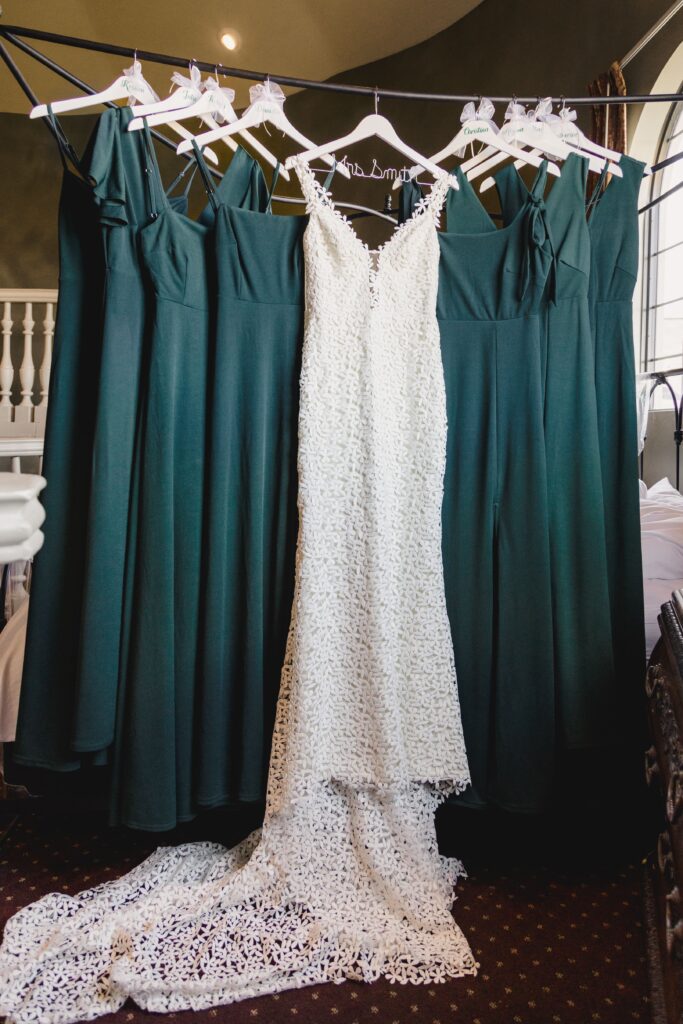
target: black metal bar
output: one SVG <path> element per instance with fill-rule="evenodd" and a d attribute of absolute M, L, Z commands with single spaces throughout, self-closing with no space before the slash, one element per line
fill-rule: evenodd
<path fill-rule="evenodd" d="M 99 91 L 83 81 L 52 59 L 12 34 L 0 30 L 0 35 L 4 35 L 13 45 L 62 78 L 90 96 Z M 169 148 L 176 150 L 177 143 L 152 128 L 151 133 L 154 138 Z M 33 105 L 37 105 L 39 101 L 31 91 L 29 97 Z M 193 159 L 192 155 L 182 154 L 183 158 L 189 161 Z M 117 105 L 111 101 L 105 105 L 112 108 Z M 215 176 L 223 177 L 220 172 L 214 171 Z M 48 125 L 50 120 L 44 119 Z"/>
<path fill-rule="evenodd" d="M 204 72 L 218 71 L 221 75 L 257 81 L 269 79 L 282 85 L 294 87 L 341 93 L 400 99 L 422 100 L 444 102 L 467 102 L 479 99 L 478 95 L 426 93 L 389 89 L 335 82 L 321 82 L 295 77 L 230 67 L 214 61 L 199 61 L 192 58 L 180 57 L 92 40 L 14 25 L 0 26 L 0 36 L 17 36 L 130 58 L 137 56 L 140 60 L 177 67 L 187 67 L 192 63 Z M 683 99 L 683 93 L 595 97 L 554 97 L 553 102 L 578 106 L 649 103 L 654 102 L 675 102 Z M 517 95 L 516 100 L 523 103 L 537 103 L 538 96 L 525 97 Z M 514 97 L 508 96 L 492 96 L 491 101 L 497 103 L 507 103 Z"/>
<path fill-rule="evenodd" d="M 24 93 L 33 105 L 38 104 L 38 99 L 20 70 L 2 42 L 0 42 L 0 56 Z M 45 119 L 45 123 L 58 145 L 62 144 L 57 131 L 49 119 Z"/>
<path fill-rule="evenodd" d="M 651 170 L 653 174 L 683 159 L 683 152 L 680 152 L 667 157 L 656 164 L 652 165 Z"/>
<path fill-rule="evenodd" d="M 676 489 L 680 491 L 681 481 L 681 445 L 683 441 L 683 398 L 679 401 L 675 391 L 667 379 L 668 376 L 674 377 L 683 374 L 683 366 L 676 370 L 663 370 L 649 374 L 641 374 L 640 377 L 648 377 L 654 381 L 649 393 L 650 400 L 658 387 L 664 387 L 668 390 L 674 405 L 674 443 L 676 447 Z M 643 476 L 645 450 L 640 454 L 640 475 Z"/>
<path fill-rule="evenodd" d="M 659 386 L 665 387 L 668 391 L 672 400 L 674 412 L 674 439 L 676 454 L 676 464 L 675 469 L 676 485 L 676 489 L 680 490 L 680 463 L 681 445 L 683 442 L 683 431 L 682 427 L 683 417 L 683 400 L 679 403 L 678 399 L 672 386 L 668 380 L 666 371 L 653 374 L 655 380 L 650 391 L 650 399 Z M 672 375 L 683 371 L 672 371 Z"/>
<path fill-rule="evenodd" d="M 681 181 L 668 190 L 646 204 L 637 211 L 641 214 L 657 206 L 666 199 L 683 188 L 683 181 Z"/>

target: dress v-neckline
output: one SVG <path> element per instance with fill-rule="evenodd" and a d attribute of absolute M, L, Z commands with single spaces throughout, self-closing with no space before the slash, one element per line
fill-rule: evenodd
<path fill-rule="evenodd" d="M 490 221 L 492 231 L 468 233 L 465 234 L 498 234 L 504 232 L 514 224 L 521 214 L 525 206 L 533 196 L 540 180 L 543 169 L 547 162 L 543 161 L 537 171 L 531 188 L 528 187 L 518 169 L 514 164 L 505 166 L 498 174 L 506 173 L 513 175 L 524 191 L 524 198 L 519 210 L 515 213 L 514 217 L 500 227 L 496 225 L 478 195 L 465 175 L 459 175 L 460 187 L 463 188 L 463 179 L 465 183 L 464 192 L 472 202 L 474 202 Z M 563 179 L 567 180 L 568 176 L 561 174 L 559 179 L 549 191 L 547 197 L 542 200 L 547 208 L 551 208 L 556 200 L 552 199 Z M 572 152 L 566 157 L 565 168 L 569 162 L 577 159 L 581 160 L 585 159 L 581 154 Z M 451 232 L 446 229 L 449 234 L 456 234 L 459 232 Z"/>
<path fill-rule="evenodd" d="M 310 209 L 322 209 L 328 211 L 335 219 L 343 224 L 349 236 L 365 255 L 371 266 L 377 267 L 382 256 L 394 246 L 399 238 L 403 236 L 408 228 L 422 220 L 427 212 L 433 211 L 437 217 L 451 185 L 451 176 L 445 171 L 433 183 L 429 190 L 415 206 L 409 218 L 396 226 L 388 239 L 378 247 L 371 249 L 356 232 L 350 221 L 337 207 L 332 198 L 331 193 L 320 184 L 307 163 L 297 159 L 295 166 Z M 432 223 L 436 229 L 437 224 L 433 218 Z"/>
<path fill-rule="evenodd" d="M 626 154 L 622 154 L 619 165 L 625 173 L 621 177 L 611 176 L 604 188 L 589 204 L 588 226 L 594 230 L 596 222 L 599 224 L 602 215 L 598 215 L 598 211 L 606 205 L 608 210 L 613 200 L 606 201 L 613 192 L 617 198 L 623 193 L 624 185 L 631 176 L 631 171 L 635 172 L 639 169 L 636 186 L 639 190 L 645 166 L 643 162 L 634 159 Z M 615 192 L 615 184 L 619 183 Z"/>

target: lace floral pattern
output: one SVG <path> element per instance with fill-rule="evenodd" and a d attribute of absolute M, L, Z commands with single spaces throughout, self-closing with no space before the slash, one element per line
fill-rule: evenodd
<path fill-rule="evenodd" d="M 306 318 L 301 387 L 299 446 L 299 532 L 296 588 L 275 729 L 264 827 L 231 851 L 208 843 L 160 849 L 126 876 L 73 897 L 55 893 L 18 912 L 8 923 L 0 956 L 0 1010 L 17 1023 L 64 1024 L 114 1011 L 130 996 L 142 1007 L 156 1011 L 195 1009 L 306 984 L 353 979 L 425 983 L 475 973 L 478 965 L 451 914 L 454 884 L 463 866 L 438 854 L 433 813 L 445 795 L 469 784 L 443 584 L 440 516 L 446 441 L 445 394 L 435 311 L 439 253 L 435 222 L 449 184 L 445 177 L 385 246 L 373 252 L 362 243 L 305 166 L 297 169 L 311 214 L 305 236 Z"/>

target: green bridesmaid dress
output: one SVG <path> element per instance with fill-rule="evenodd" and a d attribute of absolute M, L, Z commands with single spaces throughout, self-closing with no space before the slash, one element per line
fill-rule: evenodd
<path fill-rule="evenodd" d="M 98 398 L 91 470 L 92 484 L 84 543 L 86 552 L 83 583 L 83 614 L 80 626 L 80 650 L 71 744 L 75 751 L 103 750 L 113 743 L 118 680 L 125 556 L 133 456 L 143 355 L 148 331 L 149 290 L 145 286 L 137 239 L 148 218 L 145 187 L 145 141 L 140 132 L 130 133 L 127 128 L 135 113 L 130 107 L 105 110 L 99 119 L 88 169 L 100 218 L 106 264 L 99 381 L 94 386 Z M 175 204 L 184 205 L 183 196 Z"/>
<path fill-rule="evenodd" d="M 624 177 L 612 177 L 604 191 L 598 186 L 594 195 L 589 220 L 592 251 L 589 297 L 594 346 L 598 418 L 609 576 L 609 588 L 614 656 L 618 684 L 629 705 L 628 716 L 636 714 L 645 672 L 645 647 L 637 450 L 637 430 L 632 299 L 637 277 L 639 244 L 637 203 L 644 167 L 640 162 L 623 155 L 619 164 Z"/>
<path fill-rule="evenodd" d="M 443 551 L 446 594 L 453 639 L 464 730 L 473 785 L 457 802 L 471 806 L 496 805 L 512 811 L 532 812 L 544 808 L 552 791 L 555 762 L 555 709 L 549 530 L 543 408 L 540 305 L 552 259 L 543 198 L 546 170 L 545 164 L 514 221 L 499 231 L 487 217 L 487 223 L 453 223 L 459 193 L 451 193 L 447 229 L 439 235 L 441 255 L 437 306 L 447 398 L 448 434 L 443 510 Z M 461 192 L 471 187 L 463 174 L 457 172 Z"/>
<path fill-rule="evenodd" d="M 562 751 L 605 747 L 614 741 L 614 716 L 617 699 L 611 637 L 608 570 L 593 349 L 589 312 L 588 291 L 591 266 L 591 245 L 585 214 L 587 162 L 581 155 L 571 153 L 562 166 L 561 177 L 553 185 L 546 200 L 547 220 L 555 252 L 555 278 L 551 276 L 542 307 L 544 333 L 545 383 L 544 426 L 548 488 L 558 739 Z M 505 224 L 511 220 L 526 201 L 527 190 L 514 164 L 507 164 L 495 177 Z"/>
<path fill-rule="evenodd" d="M 98 212 L 89 183 L 66 166 L 65 149 L 85 176 L 96 136 L 91 137 L 81 162 L 76 159 L 56 123 L 64 169 L 59 209 L 59 293 L 45 440 L 43 472 L 49 484 L 41 497 L 46 513 L 44 546 L 35 559 L 28 619 L 27 638 L 14 758 L 17 764 L 72 771 L 82 763 L 71 747 L 78 662 L 86 531 L 91 487 L 91 460 L 97 409 L 97 390 L 92 384 L 99 379 L 101 352 L 101 316 L 105 272 Z"/>
<path fill-rule="evenodd" d="M 147 158 L 148 142 L 143 133 L 127 131 L 135 110 L 128 107 L 105 111 L 100 119 L 88 172 L 101 213 L 107 266 L 97 418 L 92 469 L 93 483 L 88 520 L 79 674 L 73 738 L 74 750 L 95 750 L 108 747 L 113 741 L 118 687 L 125 561 L 134 449 L 143 360 L 152 327 L 150 312 L 155 302 L 141 261 L 140 234 L 149 220 L 147 177 L 155 172 Z M 240 148 L 220 190 L 226 201 L 243 202 L 251 179 L 252 160 Z M 181 195 L 168 197 L 169 205 L 178 216 L 188 213 L 188 190 L 198 165 L 192 160 L 168 189 L 169 194 L 185 174 L 189 185 Z M 207 228 L 213 222 L 213 208 L 210 202 L 198 218 Z"/>
<path fill-rule="evenodd" d="M 113 740 L 118 682 L 124 570 L 134 444 L 143 355 L 149 331 L 150 290 L 144 279 L 137 236 L 149 218 L 146 194 L 146 141 L 141 133 L 127 132 L 134 112 L 127 107 L 106 110 L 99 118 L 79 167 L 89 184 L 66 171 L 60 223 L 61 250 L 60 307 L 65 311 L 57 328 L 45 465 L 49 481 L 52 513 L 47 529 L 47 552 L 37 559 L 23 692 L 24 698 L 16 759 L 19 763 L 61 769 L 78 768 L 82 754 L 97 755 L 96 763 L 102 763 Z M 179 212 L 187 211 L 187 192 L 168 201 Z M 77 350 L 76 330 L 86 316 L 88 326 Z M 62 481 L 70 478 L 67 515 Z M 89 281 L 99 266 L 101 283 L 97 287 Z M 72 298 L 79 280 L 84 283 L 78 300 Z M 245 175 L 231 174 L 226 187 Z M 200 219 L 211 222 L 210 205 Z M 82 207 L 85 213 L 71 216 L 71 210 Z M 183 172 L 198 166 L 193 160 Z M 239 162 L 249 159 L 242 150 Z"/>
<path fill-rule="evenodd" d="M 205 550 L 203 578 L 203 614 L 200 648 L 197 759 L 197 803 L 202 806 L 264 799 L 272 731 L 292 604 L 297 530 L 297 433 L 304 288 L 302 239 L 307 216 L 274 216 L 222 203 L 217 213 L 215 241 L 218 298 L 214 362 L 211 371 Z"/>
<path fill-rule="evenodd" d="M 211 217 L 195 221 L 174 208 L 165 194 L 149 131 L 145 131 L 147 224 L 139 233 L 142 261 L 153 295 L 150 313 L 151 326 L 138 419 L 130 519 L 127 547 L 121 659 L 110 820 L 138 828 L 164 830 L 195 814 L 196 737 L 198 732 L 197 660 L 202 572 L 202 545 L 206 457 L 207 399 L 215 301 L 213 246 L 213 219 L 224 197 L 260 202 L 264 191 L 254 188 L 253 161 L 239 150 L 216 191 L 202 161 L 201 170 L 212 207 Z"/>

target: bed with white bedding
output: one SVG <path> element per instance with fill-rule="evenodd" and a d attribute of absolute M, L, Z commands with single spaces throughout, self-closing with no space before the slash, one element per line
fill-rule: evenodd
<path fill-rule="evenodd" d="M 662 605 L 670 599 L 672 591 L 683 588 L 683 495 L 665 478 L 648 489 L 641 480 L 641 536 L 643 564 L 645 623 L 647 654 L 648 658 L 659 637 L 658 616 Z"/>

